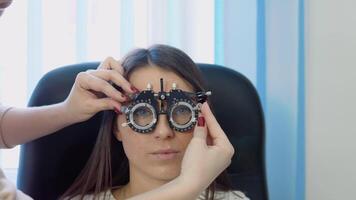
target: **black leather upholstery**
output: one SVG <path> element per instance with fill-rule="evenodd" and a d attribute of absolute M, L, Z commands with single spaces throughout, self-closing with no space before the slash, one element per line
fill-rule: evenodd
<path fill-rule="evenodd" d="M 217 119 L 233 144 L 237 152 L 234 157 L 231 166 L 227 169 L 232 180 L 235 188 L 244 192 L 253 200 L 268 199 L 267 192 L 264 158 L 264 135 L 265 131 L 263 113 L 257 93 L 250 81 L 238 72 L 221 66 L 206 64 L 198 64 L 203 73 L 209 88 L 213 93 L 211 99 Z M 35 199 L 42 200 L 56 199 L 68 188 L 85 164 L 92 150 L 98 132 L 101 116 L 101 112 L 89 120 L 63 129 L 54 134 L 39 139 L 23 145 L 21 149 L 18 179 L 18 187 L 23 191 Z M 78 64 L 59 68 L 48 73 L 41 79 L 31 97 L 29 106 L 48 105 L 63 101 L 68 95 L 78 72 L 97 68 L 98 62 Z"/>

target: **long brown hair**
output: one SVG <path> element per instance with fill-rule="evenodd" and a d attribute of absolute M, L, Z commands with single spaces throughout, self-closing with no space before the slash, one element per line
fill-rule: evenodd
<path fill-rule="evenodd" d="M 112 111 L 104 111 L 104 113 L 100 129 L 94 149 L 84 168 L 74 182 L 62 196 L 69 199 L 79 195 L 79 199 L 83 199 L 84 195 L 89 194 L 93 194 L 95 200 L 100 192 L 105 192 L 117 186 L 126 185 L 129 181 L 129 162 L 124 152 L 122 144 L 113 136 L 113 130 L 117 130 L 116 123 L 117 115 Z M 165 45 L 154 45 L 147 49 L 136 49 L 127 54 L 122 61 L 122 65 L 124 69 L 124 77 L 128 78 L 133 71 L 141 67 L 154 66 L 162 68 L 171 71 L 175 73 L 190 83 L 195 91 L 206 90 L 205 85 L 201 71 L 188 55 L 176 48 Z M 232 189 L 230 181 L 225 170 L 214 180 L 206 190 L 205 195 L 205 200 L 214 200 L 214 195 L 216 190 L 224 191 L 228 191 Z"/>

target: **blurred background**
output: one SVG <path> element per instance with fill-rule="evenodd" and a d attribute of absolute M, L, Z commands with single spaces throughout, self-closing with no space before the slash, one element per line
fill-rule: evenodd
<path fill-rule="evenodd" d="M 353 199 L 353 186 L 356 182 L 356 163 L 352 158 L 356 149 L 353 140 L 356 134 L 355 122 L 356 108 L 353 104 L 356 100 L 355 88 L 356 70 L 356 16 L 354 12 L 356 1 L 349 0 L 215 0 L 62 0 L 15 0 L 0 19 L 0 100 L 2 104 L 22 107 L 27 105 L 28 99 L 39 79 L 48 71 L 61 66 L 85 61 L 100 61 L 109 56 L 119 59 L 130 50 L 136 47 L 147 47 L 152 44 L 159 43 L 168 44 L 181 49 L 191 56 L 195 62 L 220 64 L 238 71 L 248 77 L 258 90 L 263 106 L 266 119 L 266 159 L 269 194 L 271 200 L 334 199 Z M 0 151 L 0 165 L 10 179 L 16 183 L 19 147 L 13 149 Z"/>

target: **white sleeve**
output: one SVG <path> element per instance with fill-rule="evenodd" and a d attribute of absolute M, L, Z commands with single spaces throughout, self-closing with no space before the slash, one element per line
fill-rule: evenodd
<path fill-rule="evenodd" d="M 228 199 L 231 200 L 250 200 L 243 192 L 239 191 L 238 191 L 234 190 L 236 191 L 231 191 L 230 190 Z"/>
<path fill-rule="evenodd" d="M 0 199 L 3 200 L 32 200 L 32 198 L 26 195 L 22 192 L 16 189 L 16 187 L 8 180 L 6 178 L 2 170 L 0 168 Z"/>

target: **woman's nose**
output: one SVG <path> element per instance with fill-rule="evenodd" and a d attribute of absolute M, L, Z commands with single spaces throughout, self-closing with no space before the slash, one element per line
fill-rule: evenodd
<path fill-rule="evenodd" d="M 157 139 L 163 139 L 170 138 L 174 137 L 174 132 L 170 127 L 168 123 L 167 116 L 165 115 L 159 115 L 159 116 L 158 120 L 157 125 L 153 133 L 154 137 Z"/>

